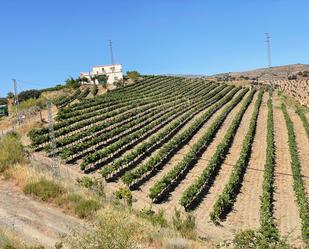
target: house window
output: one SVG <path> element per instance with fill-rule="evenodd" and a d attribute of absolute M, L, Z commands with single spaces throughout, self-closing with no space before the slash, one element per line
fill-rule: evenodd
<path fill-rule="evenodd" d="M 118 80 L 118 77 L 116 76 L 115 75 L 114 80 Z"/>

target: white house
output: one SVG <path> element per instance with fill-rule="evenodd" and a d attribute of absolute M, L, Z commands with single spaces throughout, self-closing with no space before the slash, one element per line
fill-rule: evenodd
<path fill-rule="evenodd" d="M 122 69 L 122 65 L 120 64 L 114 64 L 112 65 L 108 65 L 94 66 L 90 72 L 82 72 L 80 73 L 80 77 L 83 78 L 84 77 L 88 79 L 90 84 L 98 84 L 98 82 L 96 79 L 95 81 L 91 80 L 92 77 L 98 75 L 104 75 L 108 76 L 107 84 L 113 85 L 112 84 L 115 82 L 123 79 Z"/>

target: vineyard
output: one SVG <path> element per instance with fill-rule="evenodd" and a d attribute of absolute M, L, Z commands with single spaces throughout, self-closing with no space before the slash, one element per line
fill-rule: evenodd
<path fill-rule="evenodd" d="M 147 76 L 134 84 L 86 99 L 91 89 L 78 90 L 70 96 L 58 99 L 55 104 L 59 109 L 54 127 L 57 155 L 69 167 L 78 167 L 84 174 L 99 176 L 106 182 L 106 187 L 115 189 L 125 185 L 131 190 L 136 201 L 133 206 L 140 208 L 151 205 L 155 210 L 163 209 L 168 217 L 173 214 L 175 208 L 192 213 L 196 216 L 197 229 L 200 234 L 212 238 L 230 239 L 240 229 L 259 229 L 266 239 L 270 242 L 278 241 L 280 237 L 287 237 L 287 241 L 297 246 L 309 245 L 309 116 L 305 109 L 295 109 L 283 103 L 277 93 L 252 87 L 239 87 L 212 82 L 199 78 L 192 79 L 166 76 Z M 50 142 L 48 126 L 43 128 L 32 130 L 29 134 L 35 152 L 44 151 L 48 157 L 53 147 Z M 71 102 L 77 98 L 80 102 Z"/>

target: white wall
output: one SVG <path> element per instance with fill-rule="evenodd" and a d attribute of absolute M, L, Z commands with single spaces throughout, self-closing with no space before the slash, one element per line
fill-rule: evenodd
<path fill-rule="evenodd" d="M 108 84 L 112 84 L 117 81 L 123 79 L 122 69 L 122 65 L 120 64 L 114 64 L 116 65 L 97 66 L 93 67 L 92 71 L 90 73 L 92 75 L 107 75 L 108 77 L 107 85 Z M 84 73 L 80 73 L 80 76 L 83 77 L 90 79 L 89 73 Z M 96 82 L 91 82 L 91 84 L 99 84 Z"/>

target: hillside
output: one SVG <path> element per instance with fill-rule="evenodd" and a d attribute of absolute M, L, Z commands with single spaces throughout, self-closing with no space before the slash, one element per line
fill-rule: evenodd
<path fill-rule="evenodd" d="M 299 101 L 303 106 L 309 107 L 309 65 L 305 64 L 295 64 L 291 65 L 272 67 L 271 70 L 264 68 L 242 72 L 237 72 L 223 73 L 210 76 L 206 77 L 206 79 L 218 81 L 223 81 L 233 85 L 262 85 L 267 86 L 271 83 L 273 86 Z"/>
<path fill-rule="evenodd" d="M 276 66 L 272 67 L 271 70 L 275 78 L 286 79 L 290 75 L 296 74 L 300 72 L 307 71 L 309 71 L 309 65 L 307 64 L 290 64 L 292 65 Z M 260 69 L 248 70 L 250 71 L 236 72 L 232 72 L 229 74 L 233 77 L 238 77 L 242 76 L 244 77 L 255 78 L 259 77 L 268 73 L 269 69 L 267 68 L 258 68 Z M 217 74 L 209 76 L 211 77 L 221 77 L 225 74 L 223 73 L 221 74 Z"/>
<path fill-rule="evenodd" d="M 268 92 L 261 89 L 213 83 L 201 78 L 195 79 L 161 76 L 149 76 L 135 84 L 86 100 L 59 109 L 54 127 L 56 140 L 56 152 L 62 160 L 64 166 L 72 168 L 80 173 L 102 179 L 106 192 L 112 195 L 120 187 L 131 189 L 135 201 L 132 206 L 138 210 L 151 205 L 155 211 L 164 210 L 166 217 L 170 219 L 175 208 L 184 211 L 190 211 L 195 216 L 198 234 L 219 243 L 225 240 L 232 240 L 236 231 L 247 229 L 259 230 L 267 238 L 271 233 L 286 236 L 289 243 L 303 247 L 309 238 L 306 231 L 309 218 L 306 214 L 308 208 L 302 204 L 308 201 L 309 182 L 303 179 L 298 172 L 309 178 L 308 156 L 309 140 L 308 113 L 275 91 L 273 98 Z M 51 150 L 48 127 L 31 131 L 30 136 L 36 152 L 47 156 Z M 276 242 L 277 236 L 270 241 Z M 297 184 L 299 189 L 292 188 Z"/>

